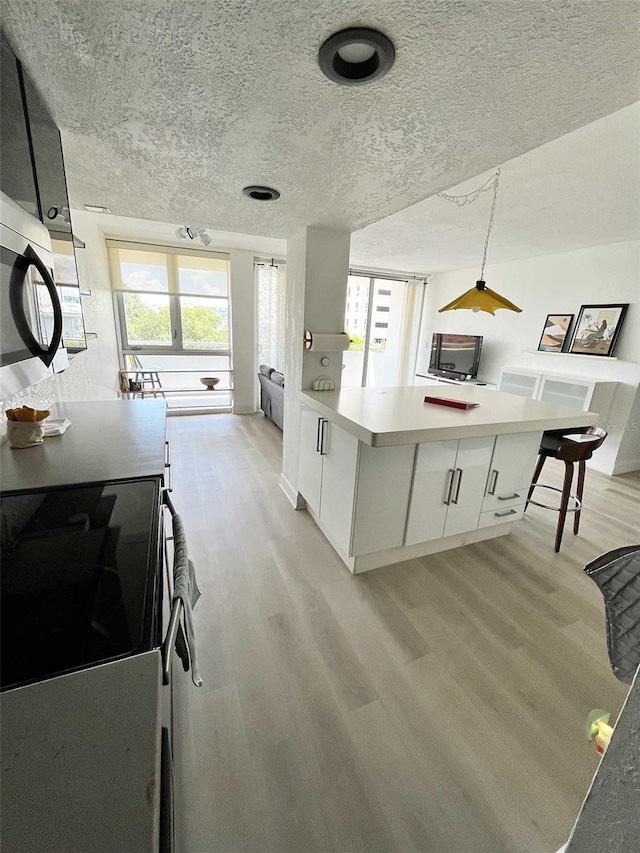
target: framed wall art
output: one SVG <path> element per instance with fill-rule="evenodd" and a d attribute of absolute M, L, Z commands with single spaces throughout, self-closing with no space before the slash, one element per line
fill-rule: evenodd
<path fill-rule="evenodd" d="M 551 314 L 546 317 L 538 347 L 538 351 L 551 352 L 562 352 L 565 340 L 574 317 L 574 315 L 561 314 L 553 315 Z"/>
<path fill-rule="evenodd" d="M 576 354 L 585 354 L 597 356 L 612 356 L 628 306 L 628 304 L 610 304 L 582 305 L 574 330 L 570 346 L 568 352 Z"/>

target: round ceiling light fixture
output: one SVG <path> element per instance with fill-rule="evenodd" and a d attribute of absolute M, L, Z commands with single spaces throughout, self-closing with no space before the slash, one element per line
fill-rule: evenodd
<path fill-rule="evenodd" d="M 243 188 L 243 194 L 249 198 L 260 201 L 267 201 L 276 200 L 280 197 L 280 193 L 278 190 L 264 186 L 258 185 L 251 185 Z"/>
<path fill-rule="evenodd" d="M 395 49 L 389 38 L 379 31 L 370 28 L 352 27 L 339 31 L 328 38 L 320 47 L 318 59 L 321 70 L 329 79 L 342 85 L 350 86 L 367 84 L 381 78 L 392 68 L 395 58 Z"/>

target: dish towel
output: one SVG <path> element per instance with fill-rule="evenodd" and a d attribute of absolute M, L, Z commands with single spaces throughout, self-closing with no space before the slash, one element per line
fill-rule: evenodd
<path fill-rule="evenodd" d="M 191 667 L 191 675 L 193 683 L 197 686 L 202 686 L 202 681 L 198 668 L 194 626 L 193 621 L 193 609 L 201 594 L 197 584 L 194 564 L 188 556 L 186 537 L 182 520 L 177 513 L 172 516 L 174 543 L 174 588 L 173 599 L 181 599 L 183 606 L 186 645 Z M 183 667 L 186 660 L 183 656 Z"/>

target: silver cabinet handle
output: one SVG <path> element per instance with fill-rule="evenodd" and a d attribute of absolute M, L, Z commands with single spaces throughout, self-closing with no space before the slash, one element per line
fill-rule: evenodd
<path fill-rule="evenodd" d="M 457 504 L 459 496 L 463 473 L 463 469 L 457 468 L 455 473 L 458 473 L 457 487 L 456 485 L 455 497 L 451 500 L 453 504 Z"/>
<path fill-rule="evenodd" d="M 499 496 L 496 498 L 500 501 L 505 501 L 515 499 L 520 497 L 520 495 L 516 493 L 511 494 L 513 495 L 505 496 Z"/>
<path fill-rule="evenodd" d="M 505 517 L 513 514 L 517 514 L 517 511 L 514 509 L 510 509 L 502 512 L 496 512 L 493 514 L 497 517 Z"/>
<path fill-rule="evenodd" d="M 322 418 L 318 417 L 317 422 L 316 448 L 316 452 L 320 453 L 321 449 L 320 444 L 320 438 Z"/>
<path fill-rule="evenodd" d="M 496 489 L 499 473 L 497 469 L 493 469 L 491 473 L 489 482 L 490 484 L 488 488 L 488 495 L 494 495 Z M 493 477 L 493 482 L 491 482 L 491 477 Z"/>
<path fill-rule="evenodd" d="M 455 474 L 455 469 L 449 469 L 449 473 L 448 484 L 446 488 L 446 496 L 443 502 L 445 505 L 449 505 L 451 501 L 451 497 L 453 486 L 453 482 Z"/>
<path fill-rule="evenodd" d="M 321 430 L 320 449 L 320 455 L 327 455 L 326 444 L 325 445 L 326 439 L 326 432 L 325 428 L 328 423 L 326 419 L 322 418 Z"/>

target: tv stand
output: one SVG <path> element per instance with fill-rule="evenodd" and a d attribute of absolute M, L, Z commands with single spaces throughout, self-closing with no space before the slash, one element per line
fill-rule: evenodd
<path fill-rule="evenodd" d="M 441 384 L 458 386 L 463 385 L 471 386 L 472 385 L 477 385 L 485 387 L 491 390 L 496 390 L 497 385 L 490 383 L 486 383 L 477 379 L 470 380 L 442 377 L 430 374 L 422 374 L 416 373 L 414 380 L 414 385 L 427 385 L 436 386 Z"/>

